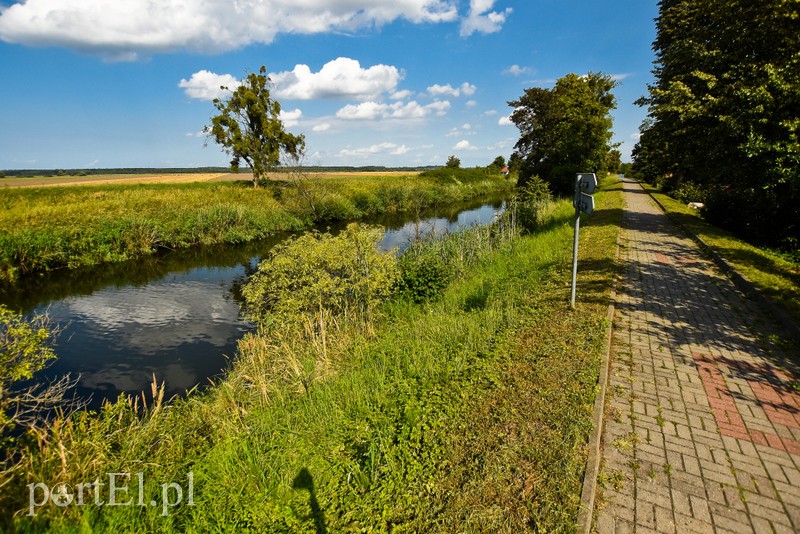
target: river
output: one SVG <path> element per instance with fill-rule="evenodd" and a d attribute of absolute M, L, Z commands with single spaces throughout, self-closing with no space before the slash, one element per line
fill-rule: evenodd
<path fill-rule="evenodd" d="M 0 302 L 28 315 L 45 312 L 61 329 L 55 349 L 58 357 L 48 368 L 36 374 L 32 382 L 46 382 L 67 374 L 80 375 L 76 395 L 89 401 L 89 408 L 97 409 L 107 399 L 114 399 L 122 392 L 133 394 L 149 389 L 154 375 L 159 383 L 164 382 L 167 398 L 179 395 L 196 386 L 202 387 L 225 370 L 235 353 L 237 340 L 255 327 L 241 315 L 240 289 L 268 250 L 287 235 L 241 246 L 210 247 L 162 254 L 136 261 L 29 277 L 0 293 Z M 387 228 L 379 247 L 384 250 L 401 249 L 417 236 L 433 232 L 455 231 L 471 225 L 491 223 L 505 208 L 503 199 L 484 200 L 461 205 L 444 207 L 416 218 L 408 215 L 383 217 L 368 222 Z"/>

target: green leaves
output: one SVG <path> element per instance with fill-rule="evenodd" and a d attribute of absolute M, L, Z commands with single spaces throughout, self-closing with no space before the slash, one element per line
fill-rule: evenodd
<path fill-rule="evenodd" d="M 649 106 L 649 118 L 641 128 L 642 136 L 634 151 L 635 168 L 648 181 L 653 182 L 669 174 L 676 187 L 685 179 L 708 189 L 709 214 L 720 224 L 759 241 L 775 244 L 792 242 L 800 233 L 800 174 L 797 169 L 800 161 L 800 140 L 798 119 L 800 106 L 800 2 L 777 0 L 755 2 L 739 0 L 661 0 L 655 44 L 657 61 L 654 71 L 656 81 L 640 104 Z M 726 203 L 747 204 L 751 209 L 733 214 Z"/>
<path fill-rule="evenodd" d="M 266 174 L 279 165 L 282 153 L 298 160 L 304 149 L 305 141 L 302 135 L 297 136 L 285 131 L 284 126 L 280 118 L 281 104 L 270 97 L 269 79 L 266 75 L 266 68 L 262 66 L 258 74 L 250 73 L 227 99 L 214 99 L 214 106 L 221 113 L 211 118 L 211 126 L 206 126 L 205 131 L 232 157 L 231 166 L 232 171 L 237 172 L 241 159 L 253 170 L 254 186 L 267 175 Z"/>
<path fill-rule="evenodd" d="M 612 120 L 609 112 L 616 107 L 615 98 L 611 91 L 617 85 L 610 77 L 599 73 L 590 73 L 585 76 L 570 74 L 558 80 L 553 89 L 529 88 L 520 99 L 508 103 L 515 109 L 510 118 L 520 128 L 521 138 L 514 147 L 523 160 L 519 183 L 522 187 L 533 176 L 539 175 L 550 184 L 555 193 L 571 194 L 576 172 L 605 172 L 607 165 L 610 147 Z"/>

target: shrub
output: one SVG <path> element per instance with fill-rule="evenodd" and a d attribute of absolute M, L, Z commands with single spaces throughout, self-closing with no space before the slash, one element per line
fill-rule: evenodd
<path fill-rule="evenodd" d="M 515 200 L 516 204 L 516 211 L 519 225 L 526 230 L 530 232 L 534 231 L 541 227 L 544 221 L 547 210 L 553 200 L 547 183 L 538 176 L 532 176 L 527 181 L 523 187 L 519 189 Z"/>
<path fill-rule="evenodd" d="M 243 289 L 248 313 L 254 320 L 263 324 L 276 320 L 288 323 L 305 315 L 326 311 L 338 315 L 353 313 L 369 314 L 377 304 L 390 295 L 397 276 L 397 261 L 393 254 L 378 252 L 377 245 L 384 232 L 379 228 L 361 226 L 355 223 L 348 226 L 338 237 L 313 231 L 288 240 L 272 249 L 255 274 Z"/>
<path fill-rule="evenodd" d="M 670 196 L 685 204 L 691 202 L 705 202 L 707 197 L 707 190 L 694 182 L 683 182 L 679 187 L 670 193 Z"/>
<path fill-rule="evenodd" d="M 429 247 L 412 246 L 399 259 L 400 275 L 397 282 L 397 290 L 399 294 L 417 303 L 436 300 L 447 286 L 451 278 L 451 270 L 441 256 Z"/>

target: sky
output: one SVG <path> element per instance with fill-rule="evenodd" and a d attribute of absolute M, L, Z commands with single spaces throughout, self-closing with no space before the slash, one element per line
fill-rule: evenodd
<path fill-rule="evenodd" d="M 657 0 L 295 0 L 0 0 L 0 169 L 29 169 L 227 166 L 230 158 L 202 132 L 214 113 L 213 98 L 221 95 L 220 86 L 234 87 L 239 80 L 265 65 L 273 83 L 271 95 L 281 103 L 283 122 L 291 133 L 306 135 L 306 165 L 353 166 L 379 165 L 388 167 L 443 165 L 452 154 L 466 166 L 486 165 L 511 153 L 520 133 L 509 119 L 509 103 L 531 87 L 552 87 L 557 79 L 569 73 L 603 72 L 617 80 L 614 139 L 627 162 L 646 111 L 634 104 L 651 82 Z"/>

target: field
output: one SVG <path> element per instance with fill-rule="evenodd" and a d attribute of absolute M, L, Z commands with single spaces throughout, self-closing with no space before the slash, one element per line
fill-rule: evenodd
<path fill-rule="evenodd" d="M 182 183 L 232 181 L 252 181 L 252 173 L 166 173 L 164 174 L 105 174 L 86 176 L 73 175 L 61 176 L 38 176 L 21 178 L 13 177 L 0 178 L 0 188 L 7 187 L 30 187 L 80 185 L 131 184 L 150 183 Z M 355 171 L 353 172 L 329 172 L 319 173 L 314 176 L 328 178 L 349 178 L 375 176 L 392 176 L 413 175 L 418 174 L 401 171 Z M 280 180 L 285 178 L 285 173 L 272 173 L 269 178 Z"/>
<path fill-rule="evenodd" d="M 241 175 L 140 175 L 121 177 L 98 177 L 99 182 L 108 178 L 109 183 L 58 185 L 57 180 L 78 180 L 82 177 L 58 178 L 47 187 L 0 187 L 0 262 L 0 280 L 10 280 L 29 273 L 121 261 L 152 254 L 160 249 L 179 249 L 203 244 L 240 243 L 283 232 L 296 231 L 330 221 L 352 220 L 384 213 L 415 211 L 513 190 L 514 182 L 498 175 L 470 172 L 460 175 L 426 177 L 415 173 L 318 173 L 300 177 L 277 173 L 266 183 L 256 188 Z"/>

